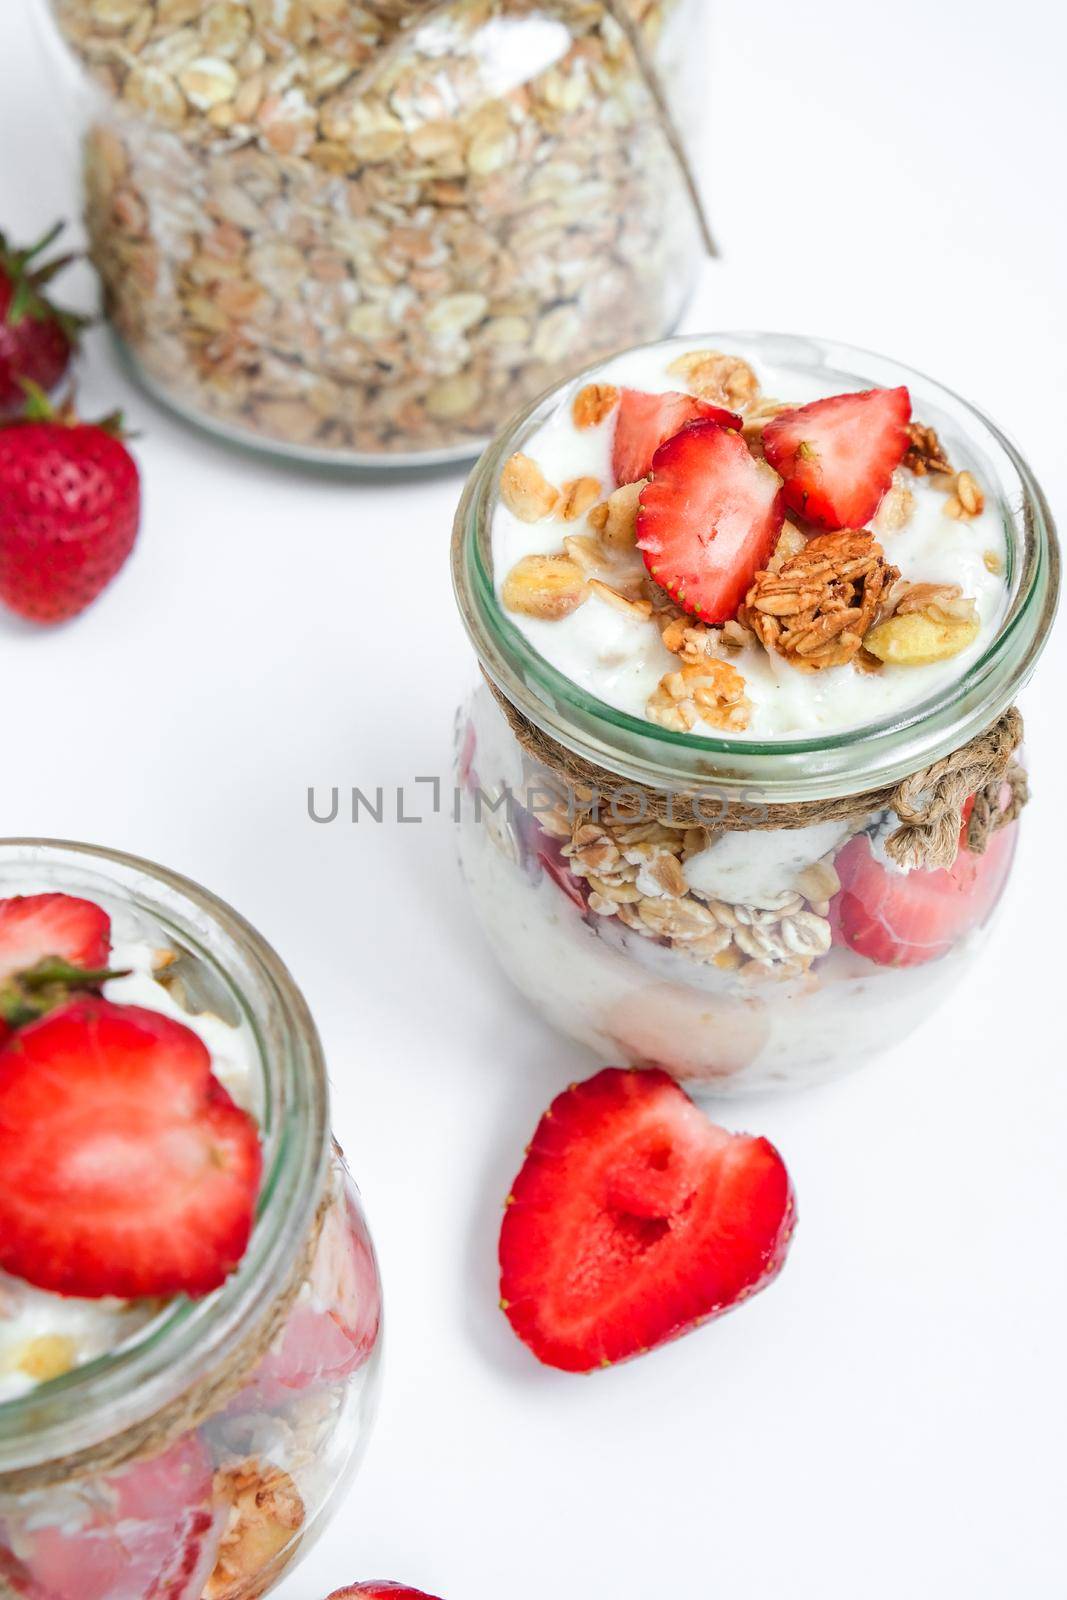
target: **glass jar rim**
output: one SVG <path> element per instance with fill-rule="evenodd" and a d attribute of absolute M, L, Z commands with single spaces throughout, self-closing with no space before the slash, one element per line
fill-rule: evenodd
<path fill-rule="evenodd" d="M 60 839 L 0 838 L 0 865 L 20 865 L 31 878 L 35 867 L 70 871 L 72 892 L 88 892 L 94 878 L 101 893 L 125 899 L 170 929 L 222 976 L 252 1034 L 263 1086 L 261 1129 L 263 1175 L 252 1238 L 240 1265 L 219 1290 L 201 1300 L 176 1299 L 121 1346 L 0 1405 L 0 1493 L 4 1473 L 59 1460 L 104 1442 L 155 1415 L 192 1386 L 203 1371 L 220 1370 L 283 1292 L 318 1205 L 329 1156 L 329 1106 L 325 1062 L 318 1034 L 304 998 L 281 958 L 256 930 L 228 904 L 193 881 L 155 863 L 110 849 Z M 193 932 L 194 919 L 241 954 L 262 994 L 258 1005 Z"/>
<path fill-rule="evenodd" d="M 926 375 L 872 352 L 829 340 L 800 335 L 738 331 L 688 335 L 644 346 L 640 349 L 689 350 L 697 343 L 761 355 L 774 363 L 818 370 L 860 387 L 909 385 L 922 420 L 933 426 L 967 466 L 980 469 L 984 486 L 997 495 L 1008 547 L 1009 606 L 995 637 L 963 676 L 931 697 L 868 724 L 800 739 L 750 740 L 676 732 L 614 708 L 583 689 L 547 661 L 505 612 L 497 597 L 492 558 L 492 525 L 501 468 L 529 439 L 561 399 L 604 371 L 604 360 L 554 387 L 509 421 L 480 459 L 466 484 L 456 516 L 452 544 L 453 583 L 462 618 L 486 674 L 517 711 L 566 749 L 617 776 L 666 791 L 698 789 L 752 802 L 789 803 L 836 798 L 890 785 L 950 753 L 990 727 L 1013 701 L 1034 670 L 1054 617 L 1059 595 L 1060 558 L 1055 526 L 1044 493 L 1018 448 L 980 409 Z"/>

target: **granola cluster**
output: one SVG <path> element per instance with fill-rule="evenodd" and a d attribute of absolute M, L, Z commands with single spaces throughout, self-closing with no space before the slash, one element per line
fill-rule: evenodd
<path fill-rule="evenodd" d="M 759 572 L 737 619 L 769 649 L 781 653 L 799 670 L 810 672 L 851 662 L 863 647 L 864 639 L 877 616 L 884 595 L 901 574 L 886 561 L 883 550 L 870 533 L 859 529 L 813 535 L 800 552 L 786 560 L 779 570 Z"/>
<path fill-rule="evenodd" d="M 679 311 L 697 238 L 691 207 L 642 72 L 622 31 L 598 3 L 567 8 L 571 49 L 518 84 L 495 58 L 500 19 L 537 18 L 542 0 L 464 0 L 400 36 L 393 7 L 350 0 L 51 0 L 61 32 L 106 93 L 86 144 L 87 223 L 109 315 L 143 372 L 173 401 L 234 431 L 293 448 L 369 457 L 467 452 L 521 402 L 611 349 L 657 337 Z M 671 93 L 679 74 L 661 53 L 664 16 L 679 0 L 625 0 Z"/>
<path fill-rule="evenodd" d="M 643 937 L 681 951 L 694 960 L 736 974 L 743 983 L 799 978 L 831 948 L 830 902 L 841 886 L 831 858 L 814 862 L 798 873 L 792 889 L 776 897 L 775 904 L 757 908 L 710 899 L 689 885 L 684 869 L 687 862 L 714 846 L 715 831 L 699 827 L 672 826 L 657 820 L 620 821 L 570 814 L 564 802 L 537 819 L 545 831 L 562 842 L 562 853 L 572 873 L 589 887 L 589 909 L 601 919 L 614 919 Z"/>
<path fill-rule="evenodd" d="M 304 1503 L 290 1475 L 271 1463 L 251 1458 L 215 1473 L 214 1488 L 215 1503 L 225 1510 L 226 1523 L 222 1533 L 216 1565 L 203 1590 L 203 1600 L 247 1600 L 254 1594 L 262 1594 L 277 1578 L 280 1564 L 306 1520 Z"/>

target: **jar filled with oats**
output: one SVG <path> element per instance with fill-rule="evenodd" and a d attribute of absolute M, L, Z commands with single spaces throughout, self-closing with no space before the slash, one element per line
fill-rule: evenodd
<path fill-rule="evenodd" d="M 801 1086 L 842 1072 L 906 1037 L 972 970 L 1011 872 L 1027 787 L 1015 697 L 1035 666 L 1056 605 L 1059 557 L 1048 507 L 1023 458 L 985 417 L 928 379 L 870 354 L 802 337 L 709 335 L 634 349 L 582 374 L 511 422 L 474 471 L 457 518 L 453 549 L 454 587 L 482 672 L 457 724 L 456 816 L 463 873 L 499 960 L 542 1016 L 613 1063 L 662 1066 L 692 1086 L 718 1095 Z"/>
<path fill-rule="evenodd" d="M 669 332 L 681 314 L 707 234 L 687 153 L 702 100 L 704 0 L 168 0 L 48 0 L 63 45 L 77 63 L 85 107 L 84 161 L 89 239 L 110 322 L 138 376 L 165 402 L 219 434 L 281 454 L 356 466 L 434 463 L 474 455 L 505 414 L 601 354 Z"/>
<path fill-rule="evenodd" d="M 85 846 L 39 840 L 2 840 L 0 844 L 0 1595 L 6 1600 L 256 1600 L 270 1591 L 337 1510 L 369 1439 L 379 1388 L 382 1304 L 376 1257 L 358 1195 L 331 1134 L 323 1052 L 305 1002 L 278 957 L 235 912 L 189 881 L 139 859 Z"/>

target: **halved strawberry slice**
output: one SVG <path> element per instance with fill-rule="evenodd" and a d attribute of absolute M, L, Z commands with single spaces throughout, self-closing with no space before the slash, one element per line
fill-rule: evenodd
<path fill-rule="evenodd" d="M 336 1590 L 329 1596 L 327 1600 L 438 1600 L 438 1598 L 398 1583 L 386 1580 L 375 1580 Z"/>
<path fill-rule="evenodd" d="M 767 460 L 783 478 L 786 503 L 797 514 L 829 530 L 864 527 L 875 514 L 909 445 L 907 426 L 911 417 L 911 398 L 907 387 L 836 395 L 778 415 L 763 428 L 763 447 Z"/>
<path fill-rule="evenodd" d="M 735 615 L 758 571 L 766 565 L 776 545 L 785 516 L 778 474 L 752 456 L 742 436 L 711 422 L 693 423 L 655 452 L 651 482 L 641 491 L 636 538 L 651 576 L 686 610 L 709 623 L 723 623 Z"/>
<path fill-rule="evenodd" d="M 203 1295 L 217 1288 L 240 1261 L 249 1241 L 261 1171 L 258 1131 L 254 1120 L 235 1105 L 211 1071 L 211 1056 L 196 1032 L 160 1013 L 90 997 L 73 1002 L 10 1037 L 0 1051 L 0 1268 L 42 1289 L 79 1297 Z"/>
<path fill-rule="evenodd" d="M 24 1600 L 198 1600 L 216 1561 L 224 1512 L 219 1516 L 212 1504 L 212 1461 L 198 1436 L 190 1434 L 163 1454 L 92 1482 L 92 1488 L 71 1484 L 65 1489 L 61 1511 L 52 1522 L 35 1506 L 33 1516 L 0 1518 L 0 1574 Z"/>
<path fill-rule="evenodd" d="M 346 1185 L 343 1204 L 334 1206 L 327 1215 L 310 1277 L 310 1301 L 299 1300 L 274 1344 L 228 1409 L 234 1413 L 245 1413 L 253 1406 L 270 1409 L 284 1405 L 294 1394 L 339 1383 L 366 1363 L 377 1341 L 381 1320 L 381 1295 L 377 1265 L 371 1241 L 356 1200 Z"/>
<path fill-rule="evenodd" d="M 842 886 L 830 909 L 836 939 L 878 965 L 902 967 L 924 964 L 947 954 L 963 937 L 985 921 L 998 901 L 1011 868 L 1017 830 L 1013 824 L 994 834 L 984 855 L 976 856 L 966 848 L 966 819 L 956 860 L 950 869 L 894 871 L 875 857 L 867 834 L 857 835 L 838 854 L 835 864 Z"/>
<path fill-rule="evenodd" d="M 561 1094 L 539 1125 L 509 1200 L 500 1239 L 502 1305 L 516 1333 L 545 1365 L 582 1373 L 623 1361 L 678 1337 L 768 1285 L 783 1265 L 795 1221 L 794 1190 L 779 1154 L 766 1140 L 730 1133 L 710 1122 L 665 1072 L 609 1069 Z"/>
<path fill-rule="evenodd" d="M 622 486 L 640 481 L 651 473 L 653 459 L 659 447 L 689 423 L 700 420 L 714 421 L 727 428 L 740 429 L 743 423 L 739 416 L 700 401 L 692 396 L 676 392 L 657 394 L 624 388 L 620 395 L 613 451 L 613 468 L 617 486 Z"/>
<path fill-rule="evenodd" d="M 98 970 L 106 965 L 110 948 L 110 918 L 100 907 L 87 900 L 60 893 L 45 893 L 0 899 L 0 982 L 34 967 L 45 958 L 60 958 L 74 966 Z"/>

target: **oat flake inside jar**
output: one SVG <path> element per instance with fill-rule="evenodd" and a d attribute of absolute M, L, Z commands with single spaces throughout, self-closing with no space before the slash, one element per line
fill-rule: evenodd
<path fill-rule="evenodd" d="M 87 225 L 109 319 L 140 379 L 170 405 L 222 435 L 278 453 L 357 466 L 430 463 L 471 456 L 512 409 L 602 354 L 668 332 L 682 311 L 701 251 L 700 223 L 683 150 L 699 114 L 705 5 L 691 0 L 376 0 L 48 0 L 84 92 Z"/>

